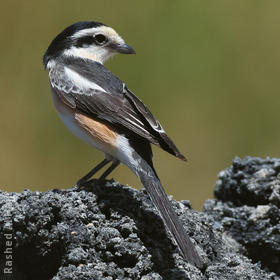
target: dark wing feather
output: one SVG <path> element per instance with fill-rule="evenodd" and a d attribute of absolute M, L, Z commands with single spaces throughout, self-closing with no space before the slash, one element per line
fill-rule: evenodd
<path fill-rule="evenodd" d="M 113 123 L 130 131 L 156 145 L 159 146 L 168 152 L 184 160 L 186 159 L 178 150 L 170 138 L 166 134 L 159 122 L 153 116 L 147 107 L 116 77 L 102 65 L 98 63 L 80 63 L 80 60 L 67 66 L 70 69 L 85 78 L 90 82 L 96 83 L 107 92 L 100 91 L 92 88 L 82 89 L 76 86 L 74 82 L 66 76 L 63 65 L 58 66 L 50 74 L 51 87 L 66 105 L 76 109 L 101 120 Z"/>
<path fill-rule="evenodd" d="M 126 87 L 125 86 L 124 90 L 126 97 L 133 103 L 135 107 L 138 111 L 145 119 L 155 132 L 157 132 L 160 137 L 160 139 L 159 143 L 162 148 L 172 154 L 183 160 L 187 160 L 186 159 L 179 151 L 173 142 L 168 136 L 157 119 L 156 120 L 150 111 L 140 99 L 136 96 Z"/>

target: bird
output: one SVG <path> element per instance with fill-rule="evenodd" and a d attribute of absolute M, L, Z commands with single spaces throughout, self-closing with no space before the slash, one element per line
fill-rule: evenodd
<path fill-rule="evenodd" d="M 92 21 L 80 21 L 69 26 L 62 31 L 52 40 L 43 57 L 43 63 L 49 75 L 51 93 L 54 105 L 61 119 L 72 133 L 91 146 L 105 153 L 105 159 L 97 165 L 78 181 L 76 185 L 79 188 L 86 184 L 92 176 L 107 164 L 111 163 L 107 170 L 100 176 L 99 180 L 103 180 L 121 163 L 127 166 L 141 181 L 154 205 L 157 209 L 166 227 L 173 237 L 184 259 L 191 264 L 201 268 L 202 262 L 196 248 L 190 239 L 177 215 L 173 209 L 168 197 L 163 188 L 153 165 L 151 143 L 159 147 L 182 160 L 187 161 L 169 137 L 159 122 L 144 104 L 122 81 L 106 68 L 104 64 L 108 59 L 116 54 L 135 54 L 135 52 L 114 29 L 100 22 Z"/>

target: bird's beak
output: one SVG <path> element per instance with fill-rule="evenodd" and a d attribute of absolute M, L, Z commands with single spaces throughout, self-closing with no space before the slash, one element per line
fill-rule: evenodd
<path fill-rule="evenodd" d="M 113 46 L 110 47 L 116 52 L 123 54 L 136 54 L 135 50 L 130 46 L 125 43 L 120 43 L 122 44 L 117 44 Z"/>

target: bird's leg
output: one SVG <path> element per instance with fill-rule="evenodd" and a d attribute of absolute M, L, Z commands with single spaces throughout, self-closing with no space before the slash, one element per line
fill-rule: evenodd
<path fill-rule="evenodd" d="M 120 164 L 120 162 L 115 160 L 116 161 L 113 161 L 111 166 L 100 176 L 98 180 L 101 181 L 105 180 L 106 177 Z"/>
<path fill-rule="evenodd" d="M 78 181 L 75 186 L 79 188 L 80 187 L 85 184 L 88 180 L 89 179 L 97 172 L 103 167 L 108 164 L 111 160 L 106 158 L 91 170 L 84 176 L 80 179 Z"/>

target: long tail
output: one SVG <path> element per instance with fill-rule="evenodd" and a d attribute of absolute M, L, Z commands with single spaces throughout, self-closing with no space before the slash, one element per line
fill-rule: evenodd
<path fill-rule="evenodd" d="M 170 202 L 155 172 L 151 166 L 141 157 L 137 154 L 133 156 L 137 156 L 138 165 L 136 168 L 135 166 L 131 168 L 136 174 L 139 178 L 146 189 L 151 199 L 155 206 L 158 210 L 166 226 L 171 233 L 177 244 L 182 254 L 187 261 L 192 264 L 200 268 L 202 267 L 202 263 L 198 254 L 195 247 L 191 241 L 177 215 L 174 211 Z"/>

